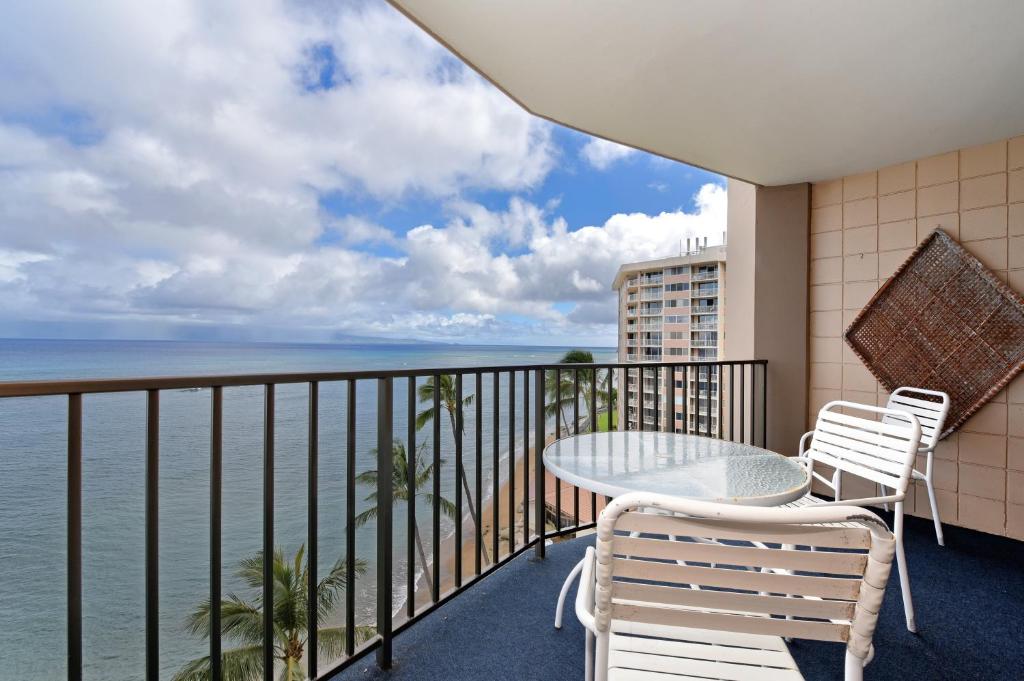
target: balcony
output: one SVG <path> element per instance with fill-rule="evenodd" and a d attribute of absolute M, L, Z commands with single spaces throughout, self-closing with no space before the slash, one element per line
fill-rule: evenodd
<path fill-rule="evenodd" d="M 693 282 L 714 281 L 718 280 L 719 275 L 717 271 L 715 272 L 706 272 L 696 273 L 691 276 L 691 281 Z"/>
<path fill-rule="evenodd" d="M 713 314 L 718 312 L 718 304 L 712 305 L 695 305 L 691 306 L 691 314 L 694 315 L 709 314 Z"/>
<path fill-rule="evenodd" d="M 158 585 L 179 583 L 182 556 L 203 563 L 205 574 L 217 575 L 196 595 L 218 605 L 239 587 L 258 603 L 275 604 L 276 562 L 258 560 L 260 579 L 246 587 L 233 581 L 233 570 L 242 558 L 222 519 L 234 511 L 240 493 L 260 510 L 250 521 L 261 536 L 262 555 L 273 555 L 276 548 L 306 546 L 309 585 L 324 584 L 323 562 L 341 554 L 332 579 L 360 585 L 359 595 L 342 592 L 331 613 L 323 613 L 317 586 L 293 604 L 311 621 L 345 625 L 345 635 L 331 644 L 332 654 L 305 658 L 311 679 L 337 678 L 344 669 L 363 675 L 355 663 L 374 650 L 383 666 L 389 666 L 397 634 L 411 631 L 455 596 L 466 591 L 494 605 L 493 592 L 478 581 L 502 573 L 528 550 L 543 557 L 546 543 L 592 527 L 598 507 L 568 485 L 539 475 L 538 446 L 559 434 L 592 428 L 593 414 L 618 408 L 611 397 L 629 365 L 613 363 L 596 365 L 521 365 L 285 374 L 198 376 L 0 383 L 0 404 L 25 410 L 66 411 L 66 431 L 59 433 L 67 459 L 66 489 L 59 490 L 68 510 L 66 552 L 58 559 L 67 578 L 67 655 L 70 679 L 103 678 L 102 652 L 92 648 L 83 613 L 95 612 L 91 579 L 83 581 L 83 558 L 97 550 L 92 534 L 82 532 L 105 507 L 86 494 L 92 469 L 86 453 L 96 445 L 95 417 L 104 404 L 117 407 L 126 426 L 137 413 L 143 462 L 137 495 L 144 511 L 118 541 L 140 544 L 121 548 L 119 554 L 138 552 L 146 585 L 142 595 L 146 635 L 136 654 L 151 672 L 169 679 L 186 661 L 166 652 L 175 636 L 187 637 L 187 611 L 168 613 Z M 179 505 L 183 447 L 201 462 L 187 477 L 192 495 L 194 473 L 208 476 L 198 489 L 203 503 L 189 503 L 188 512 L 207 528 L 199 537 L 166 531 L 159 514 L 170 500 Z M 235 471 L 238 409 L 255 407 L 261 428 L 246 428 L 245 467 L 257 474 L 246 487 Z M 210 609 L 211 640 L 197 643 L 219 661 L 221 652 L 236 646 L 223 610 Z M 438 416 L 452 397 L 454 423 L 465 423 L 465 432 L 449 429 L 447 416 L 433 419 L 423 433 L 414 428 L 417 402 L 431 404 Z M 405 491 L 391 473 L 397 465 L 426 472 L 428 480 L 414 495 L 416 504 L 404 504 Z M 300 519 L 281 513 L 280 500 L 299 490 L 305 502 Z M 764 396 L 751 382 L 743 400 L 765 414 Z M 259 617 L 263 640 L 279 641 L 275 619 Z M 628 404 L 640 403 L 645 427 L 654 425 L 653 400 L 633 399 Z M 265 647 L 260 656 L 268 673 L 278 664 L 274 647 Z M 421 528 L 426 546 L 421 558 L 408 527 Z M 587 375 L 595 375 L 597 389 L 588 395 L 580 391 Z M 396 666 L 417 678 L 427 678 L 411 667 L 412 655 Z M 764 362 L 741 362 L 752 372 L 766 372 Z M 764 442 L 764 429 L 746 434 L 751 442 Z M 323 515 L 341 500 L 345 499 L 327 525 Z M 317 627 L 312 628 L 308 646 L 317 650 Z M 441 510 L 441 498 L 450 500 L 451 516 Z M 356 516 L 372 509 L 375 514 L 360 522 Z M 651 364 L 661 372 L 678 365 Z M 335 540 L 324 542 L 324 532 L 336 532 Z M 123 429 L 106 437 L 125 437 Z"/>
<path fill-rule="evenodd" d="M 585 537 L 548 546 L 543 561 L 523 554 L 459 598 L 443 606 L 394 638 L 395 669 L 384 672 L 367 661 L 340 674 L 338 681 L 474 681 L 478 679 L 583 679 L 584 631 L 568 609 L 560 632 L 551 626 L 553 603 L 563 580 L 594 539 Z M 906 551 L 923 577 L 913 583 L 923 622 L 928 622 L 927 632 L 915 637 L 904 630 L 898 585 L 890 578 L 874 640 L 894 642 L 891 646 L 876 644 L 876 657 L 865 670 L 865 679 L 888 680 L 906 679 L 908 668 L 920 679 L 1014 678 L 1024 661 L 1020 647 L 1011 649 L 1003 637 L 988 637 L 980 627 L 964 626 L 964 622 L 986 622 L 994 616 L 1016 618 L 1013 599 L 1024 592 L 1024 550 L 1018 541 L 951 527 L 949 547 L 936 546 L 929 520 L 906 518 Z M 829 681 L 841 675 L 841 647 L 835 644 L 796 642 L 789 648 L 809 681 Z M 985 565 L 985 583 L 1000 584 L 1001 589 L 988 589 L 976 579 L 979 561 Z M 971 585 L 969 598 L 963 595 L 964 585 Z M 948 647 L 936 652 L 935 640 Z"/>

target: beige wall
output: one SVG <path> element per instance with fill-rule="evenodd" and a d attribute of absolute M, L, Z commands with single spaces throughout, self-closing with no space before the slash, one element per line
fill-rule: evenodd
<path fill-rule="evenodd" d="M 837 398 L 885 404 L 887 395 L 847 346 L 841 336 L 856 314 L 919 242 L 937 226 L 945 230 L 1019 292 L 1024 292 L 1024 136 L 813 185 L 811 190 L 809 358 L 809 392 L 808 426 L 822 404 Z M 1020 377 L 939 446 L 936 455 L 934 478 L 942 521 L 1024 540 L 1024 377 Z M 916 515 L 930 517 L 926 491 L 920 483 L 905 507 Z"/>
<path fill-rule="evenodd" d="M 809 201 L 807 184 L 772 187 L 758 187 L 730 179 L 728 189 L 728 303 L 726 307 L 724 349 L 726 359 L 763 359 L 768 361 L 767 447 L 776 451 L 795 454 L 800 436 L 804 433 L 807 386 L 806 373 L 808 266 L 807 242 Z"/>

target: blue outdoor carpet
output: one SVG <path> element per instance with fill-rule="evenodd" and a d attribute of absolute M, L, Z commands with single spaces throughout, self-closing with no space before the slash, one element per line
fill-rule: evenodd
<path fill-rule="evenodd" d="M 864 672 L 866 680 L 1024 680 L 1024 543 L 950 526 L 945 527 L 947 547 L 937 546 L 930 521 L 907 517 L 905 542 L 919 630 L 917 636 L 906 631 L 895 564 L 888 586 L 886 598 L 875 637 L 876 657 Z M 572 609 L 575 588 L 569 595 L 562 631 L 553 629 L 553 614 L 559 586 L 594 538 L 587 537 L 550 546 L 545 560 L 534 560 L 532 551 L 524 554 L 394 638 L 394 667 L 389 671 L 379 670 L 372 654 L 335 677 L 339 680 L 438 681 L 558 681 L 583 679 L 584 635 Z M 789 647 L 807 679 L 825 681 L 843 678 L 843 645 L 795 640 Z"/>

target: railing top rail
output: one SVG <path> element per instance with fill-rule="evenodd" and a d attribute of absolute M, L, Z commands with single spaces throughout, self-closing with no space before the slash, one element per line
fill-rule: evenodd
<path fill-rule="evenodd" d="M 150 390 L 173 390 L 252 386 L 272 384 L 288 384 L 393 378 L 426 377 L 443 374 L 462 375 L 481 373 L 567 369 L 621 369 L 636 368 L 639 364 L 631 362 L 610 362 L 587 364 L 562 364 L 558 363 L 487 366 L 420 368 L 389 370 L 283 373 L 134 377 L 66 380 L 0 381 L 0 398 L 143 391 Z M 666 366 L 717 366 L 766 364 L 767 360 L 709 360 L 705 361 L 652 361 L 643 363 L 644 367 Z"/>

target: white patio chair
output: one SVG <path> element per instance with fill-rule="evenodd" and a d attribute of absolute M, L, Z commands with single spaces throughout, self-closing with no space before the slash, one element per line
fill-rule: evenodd
<path fill-rule="evenodd" d="M 944 547 L 944 537 L 933 482 L 933 463 L 934 451 L 941 436 L 950 407 L 950 398 L 948 394 L 939 391 L 910 387 L 900 387 L 891 394 L 886 407 L 915 414 L 920 423 L 922 432 L 918 455 L 926 455 L 925 469 L 923 473 L 915 467 L 912 471 L 912 479 L 924 481 L 928 492 L 931 512 L 938 544 Z M 928 396 L 939 400 L 935 401 L 919 398 L 922 396 Z M 880 493 L 885 493 L 883 488 Z"/>
<path fill-rule="evenodd" d="M 846 643 L 845 680 L 862 680 L 864 667 L 873 657 L 872 639 L 894 552 L 894 538 L 879 517 L 859 507 L 827 505 L 798 508 L 769 508 L 719 504 L 653 494 L 633 493 L 616 498 L 599 516 L 596 548 L 588 547 L 574 610 L 586 630 L 586 679 L 600 681 L 654 681 L 710 679 L 787 681 L 803 678 L 782 637 Z M 784 547 L 791 545 L 810 546 L 816 551 L 798 551 Z M 696 541 L 672 541 L 669 536 L 686 537 Z"/>
<path fill-rule="evenodd" d="M 865 507 L 893 503 L 897 564 L 908 631 L 915 632 L 916 626 L 908 572 L 903 545 L 904 501 L 921 439 L 921 426 L 917 416 L 907 411 L 835 400 L 825 405 L 819 412 L 815 429 L 801 437 L 800 456 L 809 467 L 812 477 L 833 492 L 834 501 L 827 501 L 809 494 L 786 507 L 798 507 L 829 504 L 839 504 Z M 842 476 L 846 472 L 874 483 L 884 491 L 882 495 L 868 498 L 842 499 Z M 813 469 L 818 462 L 835 470 L 830 480 Z M 870 417 L 856 416 L 848 412 L 859 412 Z M 887 488 L 892 490 L 892 494 L 884 494 Z"/>

